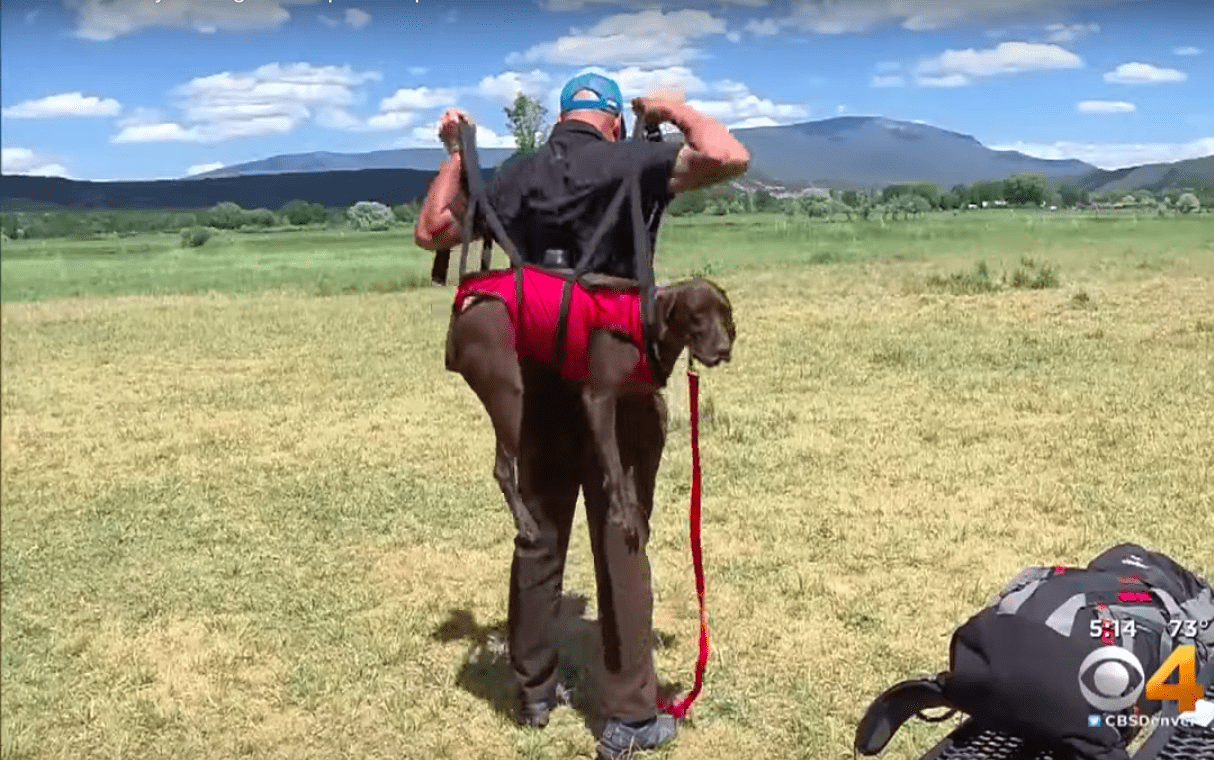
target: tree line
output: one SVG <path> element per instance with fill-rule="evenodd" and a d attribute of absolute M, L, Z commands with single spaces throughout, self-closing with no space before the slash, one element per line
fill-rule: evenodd
<path fill-rule="evenodd" d="M 1157 194 L 1147 190 L 1095 197 L 1082 188 L 1067 183 L 1051 190 L 1044 175 L 1011 175 L 1003 181 L 985 181 L 970 185 L 958 184 L 944 191 L 931 182 L 896 184 L 875 191 L 811 189 L 793 193 L 761 188 L 751 190 L 736 186 L 716 186 L 678 195 L 666 212 L 673 216 L 769 212 L 821 218 L 842 216 L 851 219 L 892 219 L 907 218 L 930 212 L 998 207 L 1040 208 L 1046 206 L 1065 208 L 1110 207 L 1189 213 L 1214 205 L 1214 188 L 1204 187 L 1193 190 L 1171 190 Z"/>
<path fill-rule="evenodd" d="M 264 208 L 246 209 L 233 202 L 218 203 L 210 209 L 195 211 L 16 211 L 0 213 L 0 234 L 7 239 L 28 239 L 114 235 L 122 236 L 190 230 L 189 239 L 205 241 L 216 230 L 248 231 L 316 225 L 331 226 L 347 226 L 361 230 L 387 229 L 395 225 L 412 225 L 416 220 L 421 204 L 417 200 L 390 207 L 376 202 L 363 202 L 346 209 L 332 208 L 302 200 L 291 200 L 276 211 Z M 200 234 L 199 229 L 211 230 Z"/>

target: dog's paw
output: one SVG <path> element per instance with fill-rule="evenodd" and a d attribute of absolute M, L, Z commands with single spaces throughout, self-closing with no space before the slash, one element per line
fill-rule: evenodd
<path fill-rule="evenodd" d="M 612 508 L 609 514 L 609 522 L 621 529 L 629 544 L 633 546 L 637 543 L 641 528 L 641 524 L 638 507 L 621 505 Z"/>
<path fill-rule="evenodd" d="M 538 524 L 530 514 L 524 513 L 523 514 L 515 515 L 516 531 L 518 535 L 525 543 L 532 544 L 537 542 L 540 537 L 540 532 Z"/>

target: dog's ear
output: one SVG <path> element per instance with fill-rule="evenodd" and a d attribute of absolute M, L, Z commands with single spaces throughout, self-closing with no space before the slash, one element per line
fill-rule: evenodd
<path fill-rule="evenodd" d="M 656 340 L 663 341 L 674 326 L 673 322 L 675 310 L 678 304 L 677 290 L 675 286 L 666 286 L 659 289 L 655 296 L 655 308 L 657 323 L 657 331 Z"/>

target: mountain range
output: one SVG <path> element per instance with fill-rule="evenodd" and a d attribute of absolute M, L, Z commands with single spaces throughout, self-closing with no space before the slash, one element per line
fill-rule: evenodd
<path fill-rule="evenodd" d="M 1172 187 L 1214 184 L 1214 156 L 1167 164 L 1158 164 L 1107 171 L 1078 160 L 1041 159 L 1014 151 L 997 151 L 983 145 L 974 137 L 924 124 L 857 115 L 781 126 L 738 129 L 733 132 L 752 154 L 748 181 L 796 190 L 807 186 L 873 190 L 895 183 L 934 182 L 942 189 L 987 180 L 1001 180 L 1015 173 L 1041 173 L 1055 186 L 1068 181 L 1096 194 L 1128 191 L 1142 187 L 1156 191 Z M 347 206 L 362 200 L 375 200 L 393 205 L 422 198 L 444 154 L 440 148 L 412 148 L 352 154 L 320 152 L 274 156 L 180 179 L 137 182 L 88 182 L 60 178 L 7 175 L 0 177 L 0 201 L 6 206 L 46 205 L 73 208 L 204 208 L 229 199 L 247 207 L 277 208 L 295 198 L 332 206 Z M 483 176 L 490 177 L 498 164 L 514 152 L 509 148 L 479 148 Z M 681 139 L 677 132 L 665 139 Z"/>

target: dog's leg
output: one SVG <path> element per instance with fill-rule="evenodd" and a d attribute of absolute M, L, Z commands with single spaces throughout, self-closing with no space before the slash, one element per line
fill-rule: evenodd
<path fill-rule="evenodd" d="M 504 305 L 495 299 L 487 299 L 473 305 L 453 319 L 449 334 L 447 359 L 450 369 L 461 374 L 483 404 L 494 427 L 496 438 L 496 454 L 493 472 L 513 517 L 519 534 L 525 541 L 532 542 L 539 538 L 538 524 L 523 503 L 516 478 L 516 461 L 519 453 L 523 395 L 523 383 L 509 315 Z"/>
<path fill-rule="evenodd" d="M 581 394 L 596 451 L 604 470 L 609 501 L 608 516 L 610 521 L 623 529 L 629 542 L 636 543 L 641 529 L 641 510 L 634 486 L 624 471 L 616 432 L 617 400 L 641 356 L 635 347 L 605 332 L 596 332 L 590 336 L 588 345 L 590 377 Z"/>

